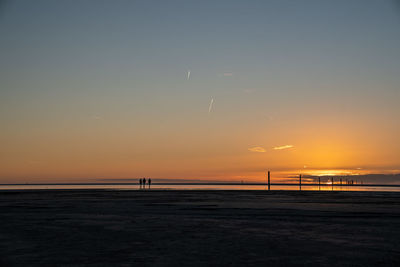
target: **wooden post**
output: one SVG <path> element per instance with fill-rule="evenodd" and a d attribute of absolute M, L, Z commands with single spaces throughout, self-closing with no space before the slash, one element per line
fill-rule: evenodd
<path fill-rule="evenodd" d="M 319 188 L 319 192 L 321 188 L 321 184 L 320 177 L 318 177 Z"/>
<path fill-rule="evenodd" d="M 299 190 L 301 191 L 302 190 L 301 185 L 301 179 L 302 177 L 300 173 L 299 178 Z"/>
<path fill-rule="evenodd" d="M 270 191 L 270 171 L 268 171 L 268 191 Z"/>

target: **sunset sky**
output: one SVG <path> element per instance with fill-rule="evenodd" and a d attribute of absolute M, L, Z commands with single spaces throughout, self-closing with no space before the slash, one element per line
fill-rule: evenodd
<path fill-rule="evenodd" d="M 400 3 L 395 1 L 281 1 L 0 1 L 0 183 L 41 182 L 70 182 L 143 177 L 192 179 L 264 181 L 267 168 L 281 178 L 300 173 L 315 175 L 383 173 L 400 173 Z"/>

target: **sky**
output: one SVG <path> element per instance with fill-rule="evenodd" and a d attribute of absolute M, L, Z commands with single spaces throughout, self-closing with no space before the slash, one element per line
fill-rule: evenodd
<path fill-rule="evenodd" d="M 400 5 L 398 1 L 357 0 L 336 1 L 97 1 L 0 1 L 0 183 L 45 182 L 83 182 L 95 179 L 117 179 L 143 177 L 184 179 L 264 181 L 266 169 L 280 179 L 300 173 L 312 175 L 373 174 L 400 174 Z"/>

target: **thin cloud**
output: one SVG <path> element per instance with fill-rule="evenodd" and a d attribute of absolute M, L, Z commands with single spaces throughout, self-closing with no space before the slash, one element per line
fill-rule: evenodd
<path fill-rule="evenodd" d="M 282 146 L 278 146 L 273 148 L 275 150 L 280 150 L 292 148 L 295 146 L 292 145 L 286 145 Z"/>
<path fill-rule="evenodd" d="M 254 89 L 244 89 L 243 92 L 247 94 L 250 94 L 254 92 Z"/>
<path fill-rule="evenodd" d="M 251 147 L 253 148 L 248 148 L 248 150 L 252 152 L 264 153 L 267 151 L 262 147 Z"/>
<path fill-rule="evenodd" d="M 94 120 L 100 120 L 103 118 L 101 116 L 97 115 L 93 115 L 91 118 Z"/>
<path fill-rule="evenodd" d="M 228 77 L 234 76 L 233 75 L 233 73 L 231 72 L 227 72 L 223 73 L 223 76 Z"/>
<path fill-rule="evenodd" d="M 211 113 L 213 105 L 214 100 L 212 97 L 209 105 L 208 113 Z"/>
<path fill-rule="evenodd" d="M 189 80 L 191 72 L 189 69 L 187 72 L 187 80 Z"/>

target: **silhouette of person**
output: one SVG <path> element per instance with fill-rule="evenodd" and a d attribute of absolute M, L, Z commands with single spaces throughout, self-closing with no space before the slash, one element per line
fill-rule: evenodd
<path fill-rule="evenodd" d="M 146 182 L 146 178 L 143 178 L 143 188 L 145 188 Z"/>
<path fill-rule="evenodd" d="M 150 190 L 151 182 L 151 178 L 148 179 L 148 185 Z"/>
<path fill-rule="evenodd" d="M 141 178 L 139 179 L 140 189 L 142 188 L 142 179 Z"/>

